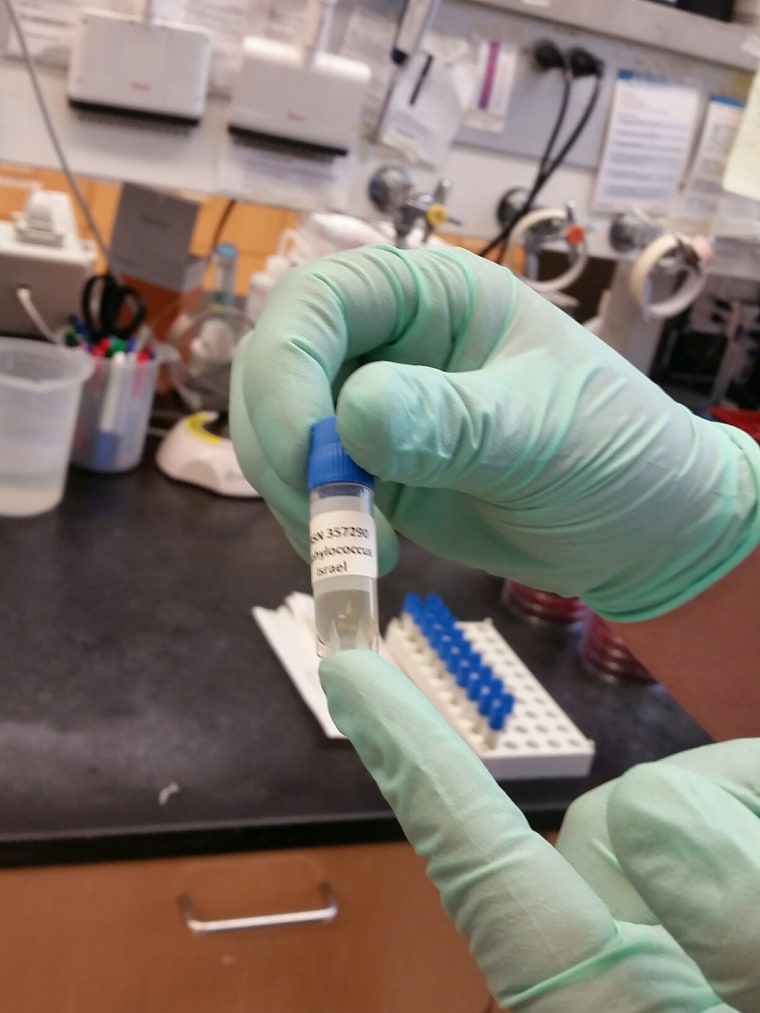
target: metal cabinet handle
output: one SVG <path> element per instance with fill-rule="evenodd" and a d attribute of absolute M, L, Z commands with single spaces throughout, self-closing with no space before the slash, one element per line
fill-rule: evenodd
<path fill-rule="evenodd" d="M 300 924 L 332 921 L 338 913 L 338 905 L 329 883 L 324 882 L 319 885 L 325 905 L 320 908 L 274 914 L 215 920 L 201 920 L 195 914 L 189 894 L 182 894 L 178 899 L 179 908 L 185 925 L 193 934 L 208 934 Z"/>

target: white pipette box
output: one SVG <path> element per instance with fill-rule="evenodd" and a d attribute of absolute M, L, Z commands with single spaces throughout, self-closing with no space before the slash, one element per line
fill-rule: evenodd
<path fill-rule="evenodd" d="M 595 751 L 593 740 L 587 739 L 524 664 L 490 621 L 457 623 L 471 645 L 515 698 L 515 705 L 505 729 L 499 736 L 495 747 L 490 747 L 484 734 L 474 730 L 461 705 L 451 700 L 450 685 L 438 676 L 437 655 L 409 622 L 393 619 L 380 646 L 380 654 L 402 669 L 429 699 L 451 726 L 473 749 L 496 779 L 502 781 L 550 778 L 582 778 L 589 772 Z M 276 611 L 257 607 L 253 609 L 254 618 L 305 702 L 329 738 L 344 738 L 330 717 L 318 677 L 319 659 L 316 654 L 312 598 L 307 595 L 293 592 Z"/>

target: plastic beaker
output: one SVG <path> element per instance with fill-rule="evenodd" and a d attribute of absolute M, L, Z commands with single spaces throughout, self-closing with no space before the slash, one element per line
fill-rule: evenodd
<path fill-rule="evenodd" d="M 93 371 L 93 359 L 83 351 L 24 339 L 0 337 L 0 516 L 30 516 L 53 509 L 62 498 L 82 386 Z"/>

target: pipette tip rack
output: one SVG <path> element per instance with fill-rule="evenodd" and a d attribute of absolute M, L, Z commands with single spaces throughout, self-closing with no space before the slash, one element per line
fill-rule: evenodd
<path fill-rule="evenodd" d="M 583 777 L 588 773 L 594 756 L 594 743 L 584 736 L 526 667 L 489 620 L 478 622 L 458 622 L 438 594 L 423 600 L 413 593 L 405 597 L 401 618 L 390 621 L 384 641 L 395 662 L 425 694 L 450 725 L 474 750 L 498 780 L 556 777 Z"/>
<path fill-rule="evenodd" d="M 588 774 L 594 755 L 594 742 L 586 739 L 489 622 L 458 622 L 436 594 L 424 601 L 413 595 L 407 596 L 400 618 L 392 620 L 380 645 L 380 654 L 403 670 L 428 697 L 453 728 L 462 735 L 498 780 L 580 778 Z M 310 596 L 293 591 L 275 611 L 256 606 L 252 614 L 303 699 L 329 738 L 345 738 L 331 719 L 319 681 L 315 640 L 313 600 Z M 478 693 L 477 719 L 473 702 L 456 680 L 457 670 L 461 682 L 465 671 L 477 671 L 492 691 Z M 483 702 L 490 696 L 495 703 Z"/>

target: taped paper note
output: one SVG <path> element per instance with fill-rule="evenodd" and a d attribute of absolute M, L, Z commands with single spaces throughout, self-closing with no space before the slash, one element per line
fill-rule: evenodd
<path fill-rule="evenodd" d="M 428 36 L 422 49 L 408 59 L 394 88 L 384 116 L 380 138 L 381 142 L 399 151 L 409 160 L 422 162 L 434 167 L 443 162 L 473 98 L 477 85 L 476 67 L 471 57 L 469 44 L 463 40 Z"/>
<path fill-rule="evenodd" d="M 517 63 L 518 51 L 516 46 L 495 42 L 482 42 L 479 46 L 477 64 L 477 73 L 478 81 L 472 105 L 464 120 L 464 126 L 499 134 L 503 129 L 514 82 Z"/>
<path fill-rule="evenodd" d="M 716 213 L 723 193 L 722 180 L 730 153 L 742 116 L 742 103 L 730 99 L 712 98 L 708 105 L 700 140 L 684 189 L 681 212 L 684 217 L 707 218 Z"/>
<path fill-rule="evenodd" d="M 356 6 L 349 17 L 340 53 L 345 56 L 367 64 L 371 70 L 371 80 L 362 113 L 362 124 L 372 132 L 381 115 L 396 67 L 390 58 L 396 26 L 392 20 L 374 12 Z"/>
<path fill-rule="evenodd" d="M 730 192 L 753 199 L 760 199 L 760 70 L 755 75 L 747 102 L 735 140 L 731 151 L 723 180 L 723 187 Z"/>
<path fill-rule="evenodd" d="M 347 205 L 349 190 L 355 166 L 355 157 L 351 154 L 334 158 L 299 154 L 288 149 L 285 142 L 281 148 L 258 146 L 231 138 L 226 139 L 221 157 L 218 185 L 220 192 L 236 198 L 311 211 L 344 211 Z"/>
<path fill-rule="evenodd" d="M 621 71 L 616 85 L 606 142 L 598 177 L 593 205 L 596 210 L 616 210 L 633 204 L 650 211 L 667 212 L 681 182 L 690 151 L 699 108 L 700 94 L 696 88 L 636 77 L 632 71 Z"/>

